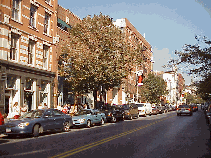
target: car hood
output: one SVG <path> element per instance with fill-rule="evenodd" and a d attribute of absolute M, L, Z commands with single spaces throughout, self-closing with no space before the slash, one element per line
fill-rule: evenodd
<path fill-rule="evenodd" d="M 17 125 L 20 123 L 25 122 L 31 122 L 35 120 L 36 119 L 30 118 L 27 118 L 23 119 L 12 119 L 10 120 L 6 123 L 4 124 L 6 125 L 10 124 Z"/>

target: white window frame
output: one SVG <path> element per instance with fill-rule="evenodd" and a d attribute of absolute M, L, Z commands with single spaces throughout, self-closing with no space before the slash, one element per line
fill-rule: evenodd
<path fill-rule="evenodd" d="M 28 64 L 34 65 L 34 61 L 35 55 L 34 56 L 35 52 L 35 41 L 31 40 L 29 40 L 28 49 Z"/>
<path fill-rule="evenodd" d="M 15 21 L 21 22 L 21 0 L 13 0 L 12 16 L 12 19 L 17 20 Z"/>
<path fill-rule="evenodd" d="M 31 4 L 30 13 L 30 26 L 33 26 L 31 27 L 36 28 L 36 21 L 37 13 L 37 9 L 38 9 L 35 5 Z"/>
<path fill-rule="evenodd" d="M 12 33 L 11 36 L 11 46 L 10 50 L 9 59 L 14 61 L 18 61 L 18 57 L 19 47 L 19 35 L 18 35 L 14 33 Z"/>
<path fill-rule="evenodd" d="M 48 66 L 49 54 L 50 47 L 46 45 L 43 45 L 43 67 L 44 69 L 48 69 Z"/>
<path fill-rule="evenodd" d="M 44 33 L 48 34 L 49 36 L 50 32 L 50 30 L 49 32 L 50 28 L 50 16 L 51 18 L 50 14 L 46 13 L 45 12 L 44 26 Z"/>
<path fill-rule="evenodd" d="M 51 4 L 51 0 L 46 0 L 44 1 L 48 4 Z"/>

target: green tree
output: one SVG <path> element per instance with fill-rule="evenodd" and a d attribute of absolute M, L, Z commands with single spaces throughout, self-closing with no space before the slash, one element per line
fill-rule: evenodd
<path fill-rule="evenodd" d="M 144 100 L 145 101 L 152 103 L 160 103 L 160 97 L 166 94 L 167 93 L 166 88 L 166 82 L 160 77 L 153 74 L 149 74 L 148 77 L 143 80 L 143 86 L 140 88 L 142 101 Z"/>
<path fill-rule="evenodd" d="M 211 74 L 208 75 L 208 76 L 203 79 L 205 80 L 200 81 L 197 83 L 196 84 L 197 88 L 198 86 L 197 92 L 200 97 L 204 100 L 206 100 L 210 99 L 211 95 L 211 87 L 210 89 L 211 85 Z"/>
<path fill-rule="evenodd" d="M 184 67 L 184 65 L 187 65 L 189 75 L 190 74 L 197 75 L 197 77 L 201 76 L 202 77 L 200 83 L 199 81 L 196 85 L 198 88 L 198 94 L 200 94 L 202 98 L 206 100 L 209 99 L 209 95 L 211 94 L 211 89 L 209 88 L 211 84 L 211 41 L 206 37 L 195 36 L 196 41 L 197 39 L 197 44 L 194 45 L 186 44 L 183 46 L 183 50 L 181 51 L 175 51 L 175 54 L 178 55 L 179 59 L 169 61 L 168 65 L 179 65 Z"/>
<path fill-rule="evenodd" d="M 60 56 L 59 69 L 59 75 L 65 77 L 65 80 L 69 82 L 69 86 L 71 87 L 71 91 L 75 94 L 80 94 L 91 91 L 95 92 L 100 89 L 108 90 L 116 86 L 118 86 L 122 83 L 122 79 L 127 77 L 131 71 L 135 64 L 140 64 L 141 60 L 141 47 L 131 50 L 129 45 L 126 41 L 124 35 L 121 30 L 114 26 L 110 17 L 100 14 L 101 15 L 96 15 L 92 18 L 88 16 L 82 20 L 82 22 L 78 24 L 70 30 L 70 37 L 64 45 L 62 52 Z M 95 101 L 96 99 L 96 92 L 95 94 Z"/>

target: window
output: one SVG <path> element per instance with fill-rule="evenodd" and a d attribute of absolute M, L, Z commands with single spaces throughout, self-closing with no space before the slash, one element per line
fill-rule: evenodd
<path fill-rule="evenodd" d="M 35 50 L 34 52 L 35 46 L 35 42 L 31 40 L 29 40 L 28 51 L 28 64 L 33 64 L 33 60 L 34 54 Z"/>
<path fill-rule="evenodd" d="M 20 8 L 21 0 L 13 0 L 13 5 L 12 14 L 12 18 L 15 20 L 20 21 Z"/>
<path fill-rule="evenodd" d="M 50 4 L 51 0 L 44 0 L 49 4 Z"/>
<path fill-rule="evenodd" d="M 33 5 L 31 5 L 30 12 L 30 25 L 35 28 L 36 28 L 36 15 L 37 7 Z"/>
<path fill-rule="evenodd" d="M 47 45 L 43 45 L 43 68 L 47 69 L 48 67 L 48 57 L 49 47 Z"/>
<path fill-rule="evenodd" d="M 46 13 L 45 15 L 44 26 L 44 33 L 49 34 L 49 29 L 50 23 L 49 25 L 50 21 L 50 15 Z"/>
<path fill-rule="evenodd" d="M 17 61 L 18 47 L 18 42 L 19 36 L 13 33 L 12 32 L 11 39 L 11 46 L 9 58 L 11 60 L 16 60 Z"/>

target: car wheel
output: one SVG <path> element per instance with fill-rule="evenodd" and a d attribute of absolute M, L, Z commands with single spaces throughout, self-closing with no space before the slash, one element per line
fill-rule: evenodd
<path fill-rule="evenodd" d="M 149 117 L 150 116 L 152 115 L 150 111 Z"/>
<path fill-rule="evenodd" d="M 69 122 L 65 122 L 63 125 L 62 131 L 64 132 L 68 132 L 70 128 L 70 126 Z"/>
<path fill-rule="evenodd" d="M 112 122 L 116 123 L 117 121 L 116 117 L 112 116 Z"/>
<path fill-rule="evenodd" d="M 90 128 L 91 126 L 91 121 L 89 119 L 87 122 L 87 127 Z"/>
<path fill-rule="evenodd" d="M 103 118 L 101 118 L 101 124 L 102 126 L 105 122 Z"/>
<path fill-rule="evenodd" d="M 33 135 L 34 137 L 38 137 L 39 135 L 39 130 L 40 126 L 37 124 L 35 124 L 33 128 Z"/>

